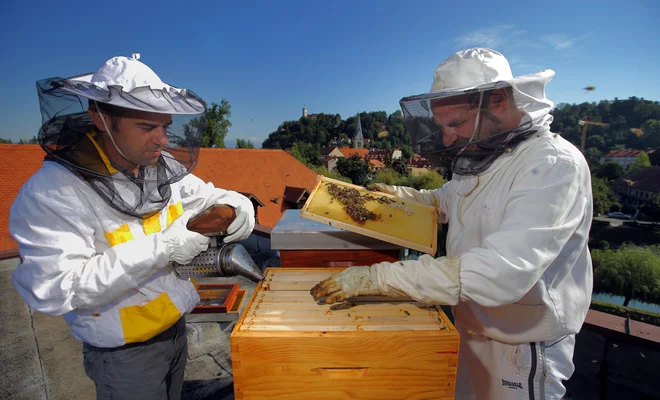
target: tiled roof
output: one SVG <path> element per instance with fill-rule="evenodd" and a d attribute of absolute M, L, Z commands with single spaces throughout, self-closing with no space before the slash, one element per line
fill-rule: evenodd
<path fill-rule="evenodd" d="M 625 149 L 623 150 L 613 150 L 605 154 L 603 157 L 637 157 L 640 153 L 642 150 Z M 656 150 L 647 150 L 645 151 L 648 155 L 652 153 Z"/>
<path fill-rule="evenodd" d="M 260 224 L 273 227 L 284 212 L 282 201 L 270 201 L 276 197 L 283 199 L 286 186 L 304 188 L 311 192 L 316 184 L 317 174 L 284 151 L 280 150 L 245 149 L 213 149 L 205 148 L 200 150 L 199 162 L 193 173 L 205 181 L 211 181 L 216 187 L 253 194 L 266 206 L 258 208 Z M 26 180 L 41 166 L 44 155 L 43 150 L 37 145 L 0 144 L 0 220 L 0 251 L 18 247 L 8 234 L 8 220 L 10 207 L 18 192 Z"/>
<path fill-rule="evenodd" d="M 0 183 L 0 251 L 13 249 L 18 247 L 17 243 L 10 236 L 8 230 L 9 210 L 15 198 L 25 181 L 41 167 L 45 154 L 39 145 L 33 144 L 0 144 Z"/>
<path fill-rule="evenodd" d="M 309 195 L 310 191 L 305 188 L 287 186 L 285 189 L 283 200 L 289 202 L 296 203 L 300 202 L 305 194 Z"/>
<path fill-rule="evenodd" d="M 385 168 L 385 164 L 379 160 L 375 159 L 368 160 L 374 168 L 379 169 Z"/>
<path fill-rule="evenodd" d="M 331 146 L 329 147 L 321 147 L 320 150 L 320 155 L 322 156 L 326 156 L 330 154 L 336 147 L 337 146 Z"/>
<path fill-rule="evenodd" d="M 340 150 L 344 155 L 347 158 L 356 153 L 360 155 L 363 159 L 369 152 L 369 150 L 364 148 L 357 148 L 341 147 Z"/>
<path fill-rule="evenodd" d="M 315 188 L 317 174 L 283 150 L 247 149 L 220 149 L 202 148 L 200 152 L 199 162 L 193 173 L 204 181 L 210 181 L 217 187 L 243 192 L 251 193 L 266 205 L 258 209 L 260 224 L 273 227 L 285 211 L 282 201 L 286 186 L 305 188 L 310 192 Z M 281 201 L 272 201 L 276 197 Z"/>
<path fill-rule="evenodd" d="M 629 187 L 635 189 L 657 193 L 660 192 L 660 166 L 653 166 L 649 167 L 643 167 L 622 176 L 615 181 L 615 185 Z"/>

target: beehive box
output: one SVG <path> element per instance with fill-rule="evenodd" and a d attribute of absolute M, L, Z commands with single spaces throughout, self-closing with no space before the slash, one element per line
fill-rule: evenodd
<path fill-rule="evenodd" d="M 437 240 L 438 210 L 434 207 L 424 204 L 399 198 L 389 194 L 367 190 L 363 187 L 321 176 L 301 211 L 302 217 L 334 226 L 387 242 L 434 255 L 437 247 Z M 345 204 L 332 194 L 331 189 L 349 190 L 353 188 L 354 194 L 367 200 L 363 202 L 363 208 L 361 212 L 347 212 Z M 361 215 L 365 213 L 365 209 L 372 214 L 376 219 L 357 220 L 350 215 Z"/>
<path fill-rule="evenodd" d="M 459 346 L 459 335 L 442 310 L 410 300 L 397 300 L 373 296 L 352 299 L 348 304 L 328 305 L 315 301 L 309 291 L 315 284 L 341 269 L 300 268 L 270 268 L 265 271 L 265 279 L 257 285 L 230 337 L 233 369 L 235 399 L 311 399 L 315 400 L 360 399 L 453 399 Z"/>

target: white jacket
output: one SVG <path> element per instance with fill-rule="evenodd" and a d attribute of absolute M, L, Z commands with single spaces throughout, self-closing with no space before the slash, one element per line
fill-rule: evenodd
<path fill-rule="evenodd" d="M 441 206 L 440 223 L 450 222 L 447 240 L 447 256 L 436 259 L 426 254 L 415 261 L 379 264 L 376 270 L 380 286 L 402 290 L 415 299 L 428 303 L 455 305 L 453 312 L 457 323 L 471 334 L 480 335 L 505 343 L 518 343 L 554 340 L 579 331 L 588 311 L 592 292 L 592 265 L 588 245 L 592 214 L 591 176 L 587 163 L 577 148 L 560 136 L 547 131 L 536 135 L 523 142 L 512 152 L 499 157 L 487 171 L 479 176 L 455 176 L 439 190 L 422 191 L 401 187 L 389 187 L 399 196 Z"/>
<path fill-rule="evenodd" d="M 98 347 L 116 347 L 128 343 L 147 340 L 170 327 L 184 314 L 190 312 L 199 301 L 199 297 L 192 283 L 177 277 L 171 268 L 160 232 L 187 209 L 200 211 L 213 204 L 226 204 L 253 213 L 253 206 L 246 197 L 238 193 L 217 188 L 191 174 L 171 186 L 171 198 L 169 204 L 158 214 L 144 221 L 121 213 L 108 206 L 88 184 L 57 163 L 46 161 L 40 169 L 24 184 L 10 210 L 9 230 L 19 245 L 21 262 L 12 275 L 12 284 L 30 307 L 37 311 L 53 316 L 63 315 L 76 338 Z"/>

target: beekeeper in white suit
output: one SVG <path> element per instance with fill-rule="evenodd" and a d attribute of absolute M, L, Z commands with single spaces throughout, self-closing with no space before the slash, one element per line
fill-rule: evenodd
<path fill-rule="evenodd" d="M 98 399 L 180 399 L 187 356 L 187 345 L 184 315 L 192 310 L 200 299 L 192 283 L 177 277 L 169 262 L 186 264 L 209 246 L 210 239 L 186 228 L 188 218 L 214 204 L 224 204 L 235 208 L 237 217 L 229 228 L 225 242 L 247 239 L 255 225 L 252 203 L 241 194 L 213 187 L 191 174 L 199 153 L 200 135 L 204 128 L 206 104 L 193 92 L 167 85 L 135 55 L 131 57 L 112 57 L 94 73 L 66 78 L 49 78 L 37 82 L 43 122 L 39 132 L 39 142 L 47 154 L 43 165 L 23 186 L 11 207 L 9 231 L 19 245 L 21 262 L 12 275 L 13 286 L 32 309 L 53 316 L 63 316 L 76 338 L 83 341 L 84 369 L 95 385 Z"/>
<path fill-rule="evenodd" d="M 429 191 L 379 184 L 378 190 L 439 207 L 441 223 L 448 223 L 447 256 L 438 258 L 425 255 L 416 260 L 349 268 L 318 284 L 311 292 L 330 303 L 361 295 L 406 295 L 425 303 L 452 306 L 455 324 L 461 335 L 456 395 L 456 399 L 561 399 L 565 393 L 563 382 L 572 375 L 575 338 L 585 319 L 592 293 L 592 265 L 587 245 L 592 215 L 590 172 L 584 157 L 575 146 L 550 130 L 552 102 L 545 97 L 545 86 L 555 73 L 550 70 L 514 78 L 504 55 L 489 49 L 475 48 L 457 52 L 437 67 L 430 93 L 403 98 L 401 104 L 415 151 L 432 159 L 451 156 L 453 171 L 452 179 L 440 189 Z"/>

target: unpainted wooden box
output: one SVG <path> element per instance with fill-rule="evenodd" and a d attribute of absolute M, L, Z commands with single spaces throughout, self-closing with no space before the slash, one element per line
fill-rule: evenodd
<path fill-rule="evenodd" d="M 321 400 L 354 399 L 453 399 L 454 395 L 459 343 L 458 333 L 441 309 L 413 301 L 372 296 L 353 299 L 350 303 L 339 305 L 317 304 L 309 292 L 314 285 L 340 269 L 304 268 L 270 268 L 265 271 L 265 278 L 255 289 L 230 337 L 236 399 L 303 399 Z"/>

